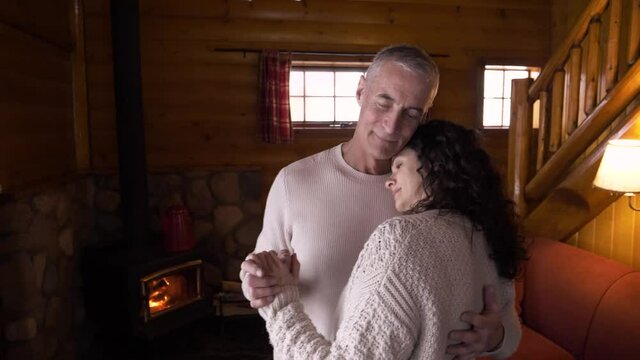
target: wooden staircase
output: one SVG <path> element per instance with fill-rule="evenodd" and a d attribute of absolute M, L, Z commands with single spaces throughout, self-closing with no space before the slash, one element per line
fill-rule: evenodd
<path fill-rule="evenodd" d="M 525 234 L 542 236 L 561 241 L 577 231 L 620 196 L 594 187 L 592 183 L 607 141 L 618 138 L 640 138 L 640 0 L 592 0 L 586 8 L 565 40 L 552 56 L 534 83 L 532 79 L 513 80 L 512 91 L 511 125 L 509 135 L 508 188 L 522 221 Z M 534 137 L 533 124 L 536 120 L 540 127 Z"/>

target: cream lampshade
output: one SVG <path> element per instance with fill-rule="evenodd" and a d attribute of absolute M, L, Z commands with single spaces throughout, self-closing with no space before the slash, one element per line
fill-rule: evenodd
<path fill-rule="evenodd" d="M 640 140 L 630 139 L 610 140 L 607 145 L 597 173 L 593 183 L 595 186 L 612 191 L 625 193 L 628 198 L 628 204 L 630 208 L 636 211 L 640 211 L 640 209 L 635 208 L 632 203 L 632 198 L 634 194 L 640 192 Z"/>
<path fill-rule="evenodd" d="M 630 193 L 635 193 L 640 192 L 640 140 L 630 139 L 609 140 L 604 154 L 594 181 L 594 185 L 601 188 L 617 192 Z"/>

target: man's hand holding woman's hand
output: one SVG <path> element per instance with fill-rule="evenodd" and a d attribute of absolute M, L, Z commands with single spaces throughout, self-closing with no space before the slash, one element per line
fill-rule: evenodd
<path fill-rule="evenodd" d="M 242 282 L 243 295 L 249 300 L 253 308 L 259 308 L 270 304 L 274 299 L 277 294 L 281 292 L 283 286 L 290 285 L 297 285 L 299 273 L 300 265 L 295 254 L 291 255 L 287 250 L 283 250 L 276 252 L 272 250 L 249 254 L 241 266 L 241 271 L 240 275 Z"/>

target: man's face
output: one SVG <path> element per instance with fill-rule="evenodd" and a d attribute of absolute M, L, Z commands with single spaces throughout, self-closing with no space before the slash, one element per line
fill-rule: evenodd
<path fill-rule="evenodd" d="M 361 146 L 372 159 L 379 160 L 387 160 L 400 151 L 408 141 L 431 104 L 427 102 L 435 84 L 424 76 L 416 73 L 394 62 L 386 62 L 381 65 L 376 74 L 372 77 L 360 79 L 356 95 L 358 102 L 361 107 L 358 124 L 355 131 L 354 138 L 357 146 Z"/>

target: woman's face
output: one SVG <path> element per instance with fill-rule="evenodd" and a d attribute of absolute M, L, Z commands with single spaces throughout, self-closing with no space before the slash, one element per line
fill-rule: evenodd
<path fill-rule="evenodd" d="M 392 166 L 392 173 L 385 185 L 393 194 L 396 210 L 400 212 L 404 212 L 411 209 L 417 202 L 425 198 L 426 194 L 422 185 L 423 181 L 421 170 L 417 170 L 421 167 L 417 154 L 414 150 L 404 147 L 393 159 Z"/>

